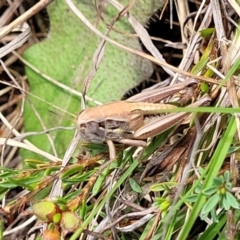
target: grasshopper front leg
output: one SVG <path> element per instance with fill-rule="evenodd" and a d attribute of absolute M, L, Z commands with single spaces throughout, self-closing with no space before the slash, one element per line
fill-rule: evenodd
<path fill-rule="evenodd" d="M 106 140 L 106 142 L 108 146 L 109 152 L 109 156 L 110 160 L 114 160 L 116 157 L 116 153 L 114 143 L 110 140 Z"/>

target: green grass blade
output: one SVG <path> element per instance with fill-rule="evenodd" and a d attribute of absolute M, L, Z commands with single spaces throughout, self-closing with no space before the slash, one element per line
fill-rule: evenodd
<path fill-rule="evenodd" d="M 230 120 L 226 130 L 219 143 L 209 164 L 209 170 L 204 184 L 203 189 L 209 188 L 212 184 L 213 180 L 217 175 L 224 161 L 227 154 L 236 130 L 235 118 L 233 116 Z M 182 240 L 187 239 L 188 236 L 191 230 L 193 225 L 198 217 L 203 205 L 205 202 L 206 198 L 203 194 L 199 194 L 199 196 L 195 204 L 194 205 L 189 217 L 185 222 L 185 223 L 178 236 L 177 240 Z"/>

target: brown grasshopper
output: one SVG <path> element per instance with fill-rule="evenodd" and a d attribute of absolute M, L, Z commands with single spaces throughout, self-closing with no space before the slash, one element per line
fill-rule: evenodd
<path fill-rule="evenodd" d="M 110 159 L 115 158 L 115 150 L 112 141 L 137 146 L 146 146 L 146 142 L 141 140 L 158 135 L 164 131 L 184 121 L 184 119 L 190 114 L 182 112 L 169 114 L 150 121 L 146 121 L 145 115 L 152 115 L 156 114 L 158 110 L 176 108 L 176 105 L 156 103 L 173 94 L 197 84 L 196 80 L 190 79 L 188 81 L 159 89 L 155 89 L 143 92 L 132 97 L 124 101 L 119 101 L 90 108 L 81 112 L 78 117 L 77 124 L 81 138 L 87 142 L 101 143 L 101 142 L 106 141 L 109 147 L 110 155 Z M 203 105 L 211 101 L 210 97 L 206 96 L 189 106 L 190 107 L 194 107 Z"/>

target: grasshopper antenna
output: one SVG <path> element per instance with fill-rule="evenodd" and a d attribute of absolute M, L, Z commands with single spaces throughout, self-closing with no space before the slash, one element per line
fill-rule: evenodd
<path fill-rule="evenodd" d="M 85 93 L 83 91 L 81 99 L 81 110 L 85 109 L 86 107 L 85 97 Z"/>

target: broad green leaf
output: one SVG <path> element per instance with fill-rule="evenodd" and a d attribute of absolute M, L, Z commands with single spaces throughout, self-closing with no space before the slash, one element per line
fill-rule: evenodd
<path fill-rule="evenodd" d="M 227 182 L 225 185 L 226 190 L 230 191 L 231 192 L 233 186 L 232 182 Z"/>
<path fill-rule="evenodd" d="M 237 200 L 230 192 L 226 192 L 226 199 L 231 206 L 232 207 L 236 209 L 239 209 L 239 204 Z"/>
<path fill-rule="evenodd" d="M 228 153 L 229 155 L 238 151 L 239 150 L 239 146 L 231 146 L 229 149 Z"/>
<path fill-rule="evenodd" d="M 195 189 L 195 192 L 199 194 L 202 192 L 202 188 L 203 188 L 202 184 L 198 184 Z M 204 174 L 203 172 L 199 171 L 201 174 L 201 175 Z"/>
<path fill-rule="evenodd" d="M 209 213 L 213 208 L 215 208 L 218 203 L 220 199 L 220 196 L 217 194 L 214 195 L 210 198 L 209 199 L 206 203 L 202 209 L 201 214 Z"/>
<path fill-rule="evenodd" d="M 133 191 L 135 191 L 137 193 L 142 193 L 142 190 L 139 184 L 132 178 L 130 178 L 129 181 L 131 187 Z"/>
<path fill-rule="evenodd" d="M 207 196 L 211 196 L 213 194 L 217 192 L 218 188 L 218 186 L 215 186 L 211 187 L 203 191 L 203 194 Z"/>
<path fill-rule="evenodd" d="M 230 180 L 230 173 L 231 172 L 228 171 L 224 172 L 224 178 L 225 182 L 229 182 Z"/>
<path fill-rule="evenodd" d="M 231 206 L 230 203 L 229 203 L 227 198 L 225 194 L 222 199 L 222 206 L 227 212 L 229 210 Z"/>
<path fill-rule="evenodd" d="M 215 178 L 213 181 L 213 185 L 219 187 L 223 184 L 224 184 L 224 179 L 219 177 Z"/>
<path fill-rule="evenodd" d="M 58 0 L 49 5 L 47 9 L 49 15 L 50 29 L 47 39 L 35 45 L 27 50 L 24 55 L 25 59 L 45 74 L 74 89 L 81 91 L 83 80 L 89 72 L 92 66 L 94 53 L 98 46 L 101 40 L 78 19 L 73 12 L 69 9 L 64 0 Z M 150 62 L 133 54 L 130 54 L 114 46 L 107 43 L 105 49 L 104 57 L 87 93 L 91 97 L 102 102 L 107 102 L 120 99 L 124 93 L 152 74 L 152 67 Z M 26 68 L 31 93 L 58 107 L 69 112 L 76 114 L 80 111 L 80 99 L 49 82 L 31 69 Z M 75 126 L 75 119 L 67 120 L 66 117 L 57 117 L 48 111 L 51 110 L 63 114 L 45 102 L 40 101 L 30 95 L 29 98 L 41 117 L 47 129 L 58 126 Z M 140 45 L 138 39 L 125 33 L 133 33 L 132 28 L 124 17 L 113 26 L 119 31 L 111 31 L 109 37 L 120 43 L 132 48 L 140 50 Z M 96 12 L 94 1 L 75 1 L 74 2 L 83 15 L 99 30 L 105 35 L 107 31 L 107 26 L 103 24 Z M 136 2 L 131 10 L 131 14 L 142 23 L 146 22 L 155 9 L 159 7 L 159 1 L 155 0 L 150 2 L 146 0 L 141 0 Z M 62 157 L 70 140 L 74 132 L 62 131 L 55 132 L 50 133 L 54 142 L 58 155 Z M 27 101 L 24 114 L 26 132 L 37 131 L 44 130 Z M 48 152 L 53 152 L 47 137 L 43 134 L 29 138 L 36 146 Z M 109 3 L 102 13 L 105 22 L 110 23 L 113 18 L 118 15 L 118 11 L 113 7 Z M 22 151 L 23 158 L 38 158 L 40 157 L 28 152 Z M 130 3 L 128 0 L 123 0 L 119 2 L 125 6 Z"/>
<path fill-rule="evenodd" d="M 186 201 L 187 201 L 191 203 L 196 202 L 198 195 L 199 194 L 192 194 L 191 196 L 187 197 Z"/>

